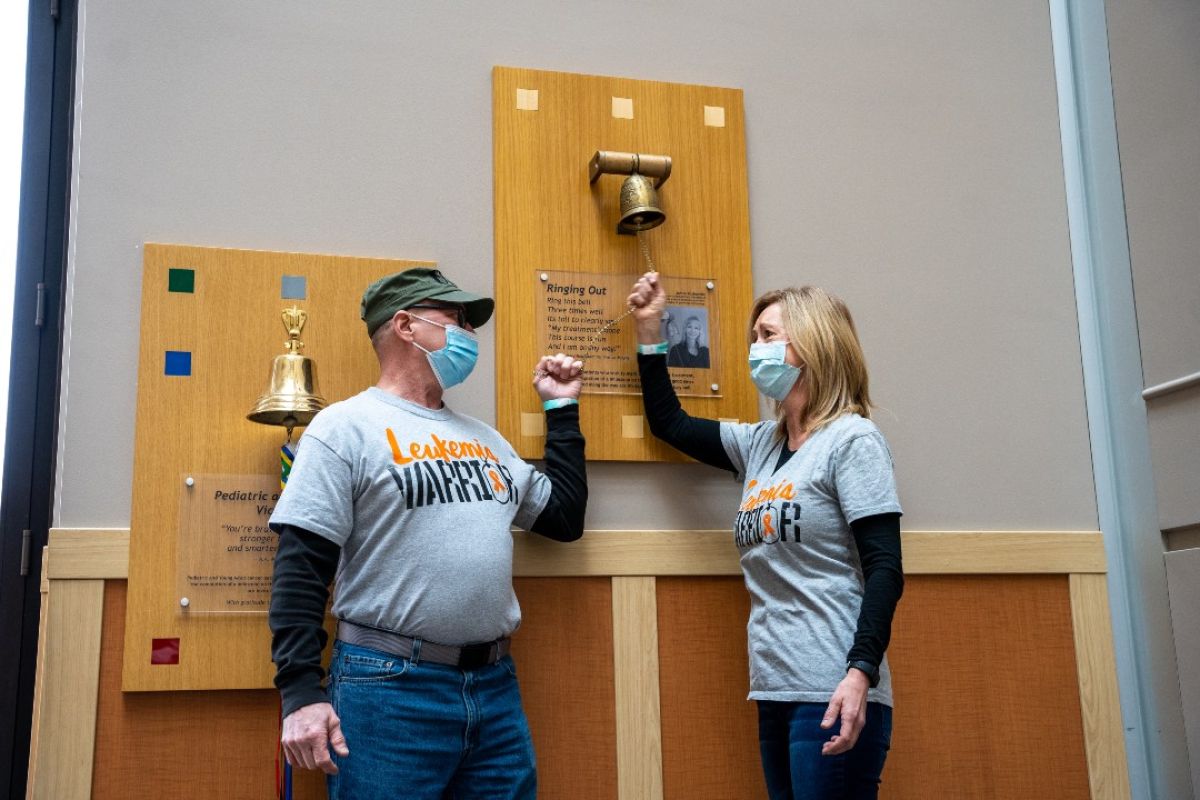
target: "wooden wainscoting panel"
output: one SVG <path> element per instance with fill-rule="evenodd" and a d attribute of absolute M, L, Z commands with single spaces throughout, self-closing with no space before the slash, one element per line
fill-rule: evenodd
<path fill-rule="evenodd" d="M 37 800 L 83 800 L 89 796 L 89 775 L 94 753 L 94 731 L 91 723 L 96 713 L 97 685 L 101 656 L 100 635 L 103 611 L 103 580 L 79 580 L 59 583 L 44 595 L 41 623 L 44 627 L 39 638 L 37 708 L 31 742 L 31 759 L 29 771 L 29 796 Z"/>
<path fill-rule="evenodd" d="M 1105 575 L 1069 575 L 1080 696 L 1092 795 L 1092 800 L 1127 800 L 1131 793 L 1125 750 L 1106 579 Z"/>
<path fill-rule="evenodd" d="M 737 552 L 729 531 L 587 531 L 581 540 L 566 547 L 538 535 L 519 531 L 514 533 L 514 571 L 517 575 L 542 577 L 584 575 L 625 576 L 740 574 Z"/>
<path fill-rule="evenodd" d="M 656 600 L 655 577 L 613 577 L 613 623 L 619 795 L 622 799 L 659 800 L 663 798 Z"/>
<path fill-rule="evenodd" d="M 546 800 L 615 800 L 617 793 L 616 738 L 614 700 L 612 604 L 611 582 L 607 577 L 584 578 L 518 578 L 513 583 L 522 606 L 523 623 L 514 637 L 513 653 L 519 675 L 524 706 L 530 722 L 538 761 L 539 798 Z"/>
<path fill-rule="evenodd" d="M 50 529 L 48 548 L 55 553 L 48 570 L 43 573 L 44 579 L 127 578 L 129 559 L 129 528 L 55 529 Z"/>
<path fill-rule="evenodd" d="M 756 708 L 747 698 L 748 672 L 745 629 L 750 603 L 741 577 L 672 577 L 657 579 L 659 658 L 661 697 L 664 796 L 670 800 L 749 800 L 767 797 L 760 766 Z"/>
<path fill-rule="evenodd" d="M 1070 594 L 1067 575 L 928 576 L 910 577 L 896 617 L 889 657 L 894 677 L 896 707 L 892 748 L 884 774 L 882 798 L 912 800 L 942 797 L 1088 799 L 1090 795 L 1072 627 Z"/>
<path fill-rule="evenodd" d="M 138 786 L 145 796 L 177 797 L 180 783 L 187 783 L 189 796 L 231 799 L 269 797 L 274 777 L 274 744 L 277 733 L 278 698 L 274 690 L 222 690 L 198 692 L 121 693 L 120 677 L 126 594 L 124 581 L 109 581 L 105 595 L 106 621 L 103 634 L 93 798 L 127 798 L 129 786 Z M 515 639 L 514 651 L 539 761 L 539 797 L 612 800 L 617 797 L 610 581 L 604 578 L 516 580 L 526 619 Z M 296 800 L 325 797 L 323 778 L 314 773 L 296 772 Z"/>
<path fill-rule="evenodd" d="M 588 531 L 580 541 L 566 547 L 533 534 L 515 531 L 514 574 L 522 577 L 713 575 L 741 576 L 738 555 L 729 530 L 666 530 L 620 531 Z M 907 531 L 902 534 L 906 574 L 1027 574 L 1104 573 L 1105 559 L 1101 533 L 1089 531 L 951 531 L 935 532 Z M 128 529 L 51 529 L 50 540 L 52 578 L 126 578 L 128 573 L 129 539 Z"/>
<path fill-rule="evenodd" d="M 1127 797 L 1103 574 L 910 574 L 890 648 L 898 708 L 882 798 L 972 797 Z M 542 798 L 617 798 L 617 672 L 644 677 L 653 661 L 659 698 L 646 712 L 661 721 L 660 750 L 641 763 L 661 763 L 663 797 L 697 800 L 707 797 L 746 800 L 764 796 L 757 759 L 756 712 L 746 695 L 745 621 L 749 605 L 739 576 L 620 577 L 620 598 L 603 571 L 591 577 L 518 577 L 515 584 L 526 614 L 514 646 L 539 760 Z M 78 559 L 55 561 L 74 539 L 55 535 L 46 553 L 44 573 L 59 576 L 48 582 L 30 773 L 31 797 L 87 796 L 63 789 L 63 781 L 92 768 L 51 771 L 52 758 L 75 733 L 95 734 L 92 797 L 126 797 L 132 785 L 144 796 L 178 796 L 181 784 L 197 797 L 268 797 L 273 779 L 278 700 L 273 690 L 122 693 L 120 675 L 127 602 L 125 581 L 112 579 L 98 592 L 97 568 Z M 86 656 L 90 630 L 98 631 L 91 668 L 61 676 L 52 639 Z M 315 774 L 299 774 L 296 798 L 323 797 L 323 780 Z M 622 638 L 659 644 L 643 655 L 626 648 L 623 661 L 613 643 Z M 69 604 L 76 612 L 52 611 L 71 591 L 84 593 Z M 88 672 L 100 685 L 95 704 L 88 708 Z M 597 562 L 572 566 L 585 572 L 619 557 L 607 552 Z M 621 575 L 636 575 L 648 562 L 637 555 Z M 81 699 L 78 704 L 55 701 L 64 686 Z M 104 547 L 127 547 L 119 536 Z"/>
<path fill-rule="evenodd" d="M 35 677 L 29 753 L 29 761 L 26 800 L 32 800 L 36 786 L 35 780 L 38 766 L 38 757 L 41 726 L 41 715 L 45 691 L 44 668 L 48 631 L 49 603 L 48 599 L 49 583 L 47 576 L 48 562 L 48 547 L 42 547 L 42 566 L 40 592 L 39 624 L 35 672 Z M 97 657 L 97 672 L 99 666 Z"/>
<path fill-rule="evenodd" d="M 278 733 L 279 699 L 275 690 L 235 690 L 122 693 L 121 674 L 126 615 L 126 582 L 107 580 L 104 595 L 104 621 L 101 649 L 99 704 L 96 719 L 96 746 L 92 787 L 92 800 L 125 800 L 130 797 L 161 798 L 219 798 L 223 800 L 260 800 L 274 796 L 275 745 Z M 294 783 L 295 800 L 315 800 L 326 797 L 323 774 L 298 770 Z"/>
<path fill-rule="evenodd" d="M 741 576 L 739 557 L 729 530 L 659 530 L 655 531 L 588 531 L 580 541 L 566 548 L 532 534 L 517 533 L 514 560 L 515 574 L 532 576 L 608 575 L 677 576 L 723 575 Z M 909 531 L 902 534 L 906 574 L 1021 574 L 1104 573 L 1105 561 L 1102 538 L 1097 531 L 956 531 L 934 532 Z"/>
<path fill-rule="evenodd" d="M 1085 799 L 1089 794 L 1067 576 L 960 576 L 910 575 L 897 615 L 889 657 L 893 669 L 896 706 L 893 739 L 880 796 L 889 800 L 925 800 L 943 797 Z M 752 800 L 766 797 L 758 754 L 756 708 L 747 700 L 745 624 L 749 603 L 739 578 L 658 578 L 659 626 L 665 797 L 669 800 Z"/>

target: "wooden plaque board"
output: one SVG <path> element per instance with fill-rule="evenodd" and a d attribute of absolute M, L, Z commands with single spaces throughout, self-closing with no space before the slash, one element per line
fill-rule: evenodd
<path fill-rule="evenodd" d="M 304 353 L 315 361 L 317 389 L 330 404 L 376 383 L 379 368 L 358 311 L 363 289 L 378 277 L 428 262 L 146 244 L 144 264 L 127 612 L 122 684 L 125 691 L 271 687 L 274 671 L 269 652 L 270 635 L 264 613 L 190 614 L 181 607 L 177 580 L 181 490 L 188 475 L 278 475 L 285 429 L 252 423 L 245 417 L 267 386 L 273 357 L 282 354 L 287 335 L 280 318 L 282 309 L 296 304 L 310 315 L 302 334 Z M 150 663 L 155 640 L 177 640 L 178 663 Z"/>
<path fill-rule="evenodd" d="M 524 458 L 541 458 L 544 442 L 540 408 L 533 393 L 512 392 L 505 376 L 524 381 L 543 352 L 539 310 L 540 273 L 553 271 L 627 276 L 624 293 L 647 268 L 635 237 L 615 234 L 623 175 L 604 175 L 590 185 L 588 163 L 597 150 L 669 155 L 674 166 L 658 197 L 667 221 L 644 235 L 668 293 L 672 277 L 712 281 L 719 311 L 716 362 L 721 365 L 713 397 L 683 397 L 684 408 L 694 415 L 749 421 L 758 420 L 757 398 L 746 365 L 746 318 L 753 300 L 742 94 L 741 90 L 498 67 L 493 72 L 495 274 L 497 363 L 497 427 Z M 645 426 L 640 395 L 586 394 L 580 412 L 590 460 L 686 461 L 650 435 Z M 635 341 L 630 319 L 605 338 L 632 356 Z"/>

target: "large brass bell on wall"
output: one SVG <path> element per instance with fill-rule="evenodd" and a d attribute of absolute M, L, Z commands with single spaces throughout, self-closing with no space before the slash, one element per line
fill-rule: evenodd
<path fill-rule="evenodd" d="M 628 175 L 622 185 L 620 195 L 620 215 L 617 226 L 617 234 L 630 235 L 657 227 L 665 221 L 666 215 L 659 205 L 657 190 L 669 178 L 671 171 L 671 160 L 669 156 L 603 151 L 597 151 L 589 164 L 590 183 L 595 183 L 601 174 L 623 174 Z"/>
<path fill-rule="evenodd" d="M 283 323 L 289 335 L 284 354 L 275 357 L 272 364 L 268 388 L 247 416 L 249 420 L 257 423 L 282 426 L 287 429 L 289 441 L 294 427 L 307 425 L 318 412 L 326 406 L 326 402 L 316 389 L 315 366 L 312 359 L 301 354 L 304 344 L 300 339 L 300 334 L 307 320 L 307 312 L 293 306 L 281 312 Z"/>

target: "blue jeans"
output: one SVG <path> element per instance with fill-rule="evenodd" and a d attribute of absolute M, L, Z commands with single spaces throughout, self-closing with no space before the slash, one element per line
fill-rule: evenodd
<path fill-rule="evenodd" d="M 341 722 L 350 754 L 343 758 L 330 751 L 340 773 L 327 779 L 330 800 L 371 800 L 375 798 L 426 798 L 430 800 L 521 799 L 536 797 L 535 757 L 527 721 L 522 706 L 512 657 L 470 671 L 420 660 L 419 648 L 410 660 L 338 640 L 334 645 L 329 680 L 331 700 Z"/>
<path fill-rule="evenodd" d="M 835 756 L 822 756 L 821 747 L 838 731 L 840 720 L 828 731 L 819 727 L 828 704 L 758 701 L 760 752 L 770 800 L 875 800 L 891 738 L 893 709 L 880 703 L 868 702 L 866 723 L 855 745 L 850 751 Z"/>

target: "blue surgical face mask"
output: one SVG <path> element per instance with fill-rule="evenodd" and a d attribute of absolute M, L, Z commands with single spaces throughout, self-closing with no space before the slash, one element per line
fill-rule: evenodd
<path fill-rule="evenodd" d="M 478 357 L 478 343 L 475 334 L 457 326 L 444 324 L 412 314 L 414 318 L 445 329 L 446 333 L 446 345 L 440 349 L 432 351 L 426 349 L 414 341 L 414 345 L 427 354 L 427 359 L 441 387 L 445 390 L 462 383 L 472 372 Z"/>
<path fill-rule="evenodd" d="M 786 397 L 799 378 L 803 368 L 786 363 L 786 354 L 787 342 L 779 342 L 755 343 L 750 345 L 749 360 L 752 380 L 761 393 L 774 400 L 781 401 Z"/>

